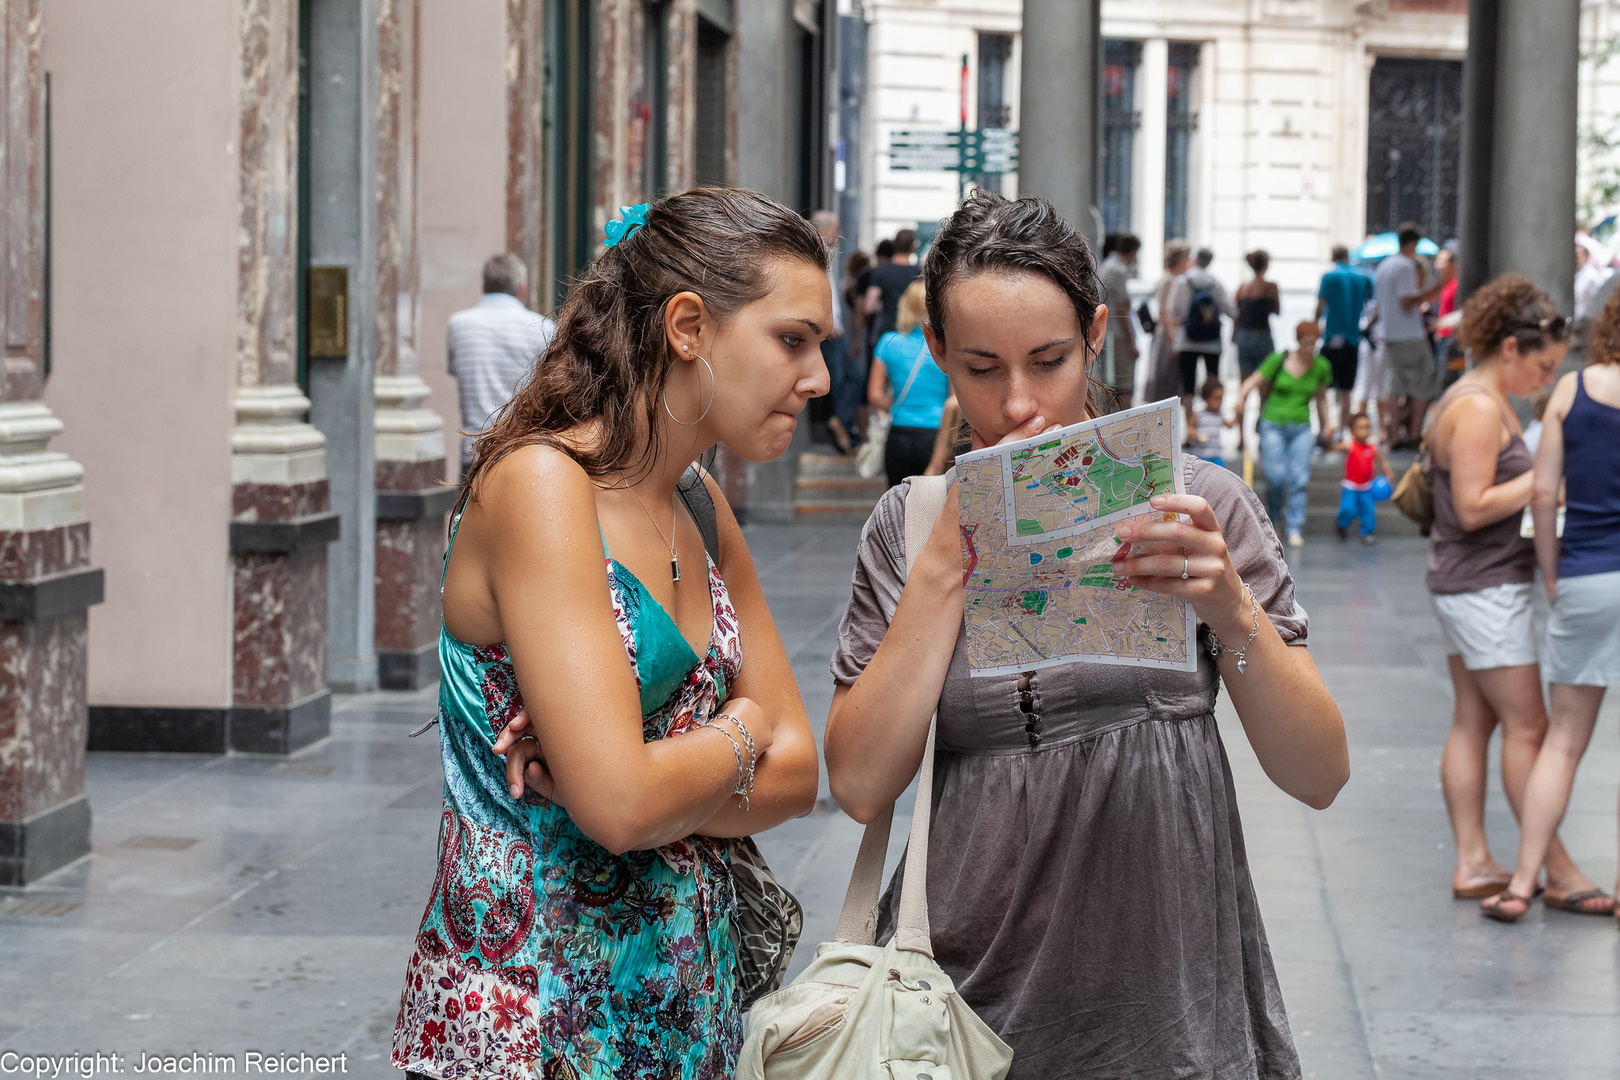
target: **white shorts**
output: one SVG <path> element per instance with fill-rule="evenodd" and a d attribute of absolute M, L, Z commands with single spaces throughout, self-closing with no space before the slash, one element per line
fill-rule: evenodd
<path fill-rule="evenodd" d="M 1547 629 L 1546 648 L 1543 676 L 1546 681 L 1575 685 L 1620 686 L 1620 571 L 1559 579 Z"/>
<path fill-rule="evenodd" d="M 1361 343 L 1357 376 L 1352 395 L 1352 401 L 1358 403 L 1384 400 L 1390 396 L 1391 380 L 1386 349 L 1381 342 L 1375 343 L 1365 339 Z"/>
<path fill-rule="evenodd" d="M 1431 601 L 1448 644 L 1448 653 L 1461 656 L 1468 671 L 1535 664 L 1538 660 L 1533 622 L 1533 583 L 1504 584 L 1477 591 L 1457 594 L 1431 594 Z"/>

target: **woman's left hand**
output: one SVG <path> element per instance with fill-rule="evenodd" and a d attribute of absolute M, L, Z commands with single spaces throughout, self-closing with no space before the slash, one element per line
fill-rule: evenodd
<path fill-rule="evenodd" d="M 1153 497 L 1150 504 L 1155 512 L 1116 526 L 1115 535 L 1131 545 L 1133 552 L 1119 566 L 1134 587 L 1190 601 L 1199 618 L 1225 640 L 1241 640 L 1249 625 L 1242 622 L 1243 586 L 1212 508 L 1205 499 L 1196 496 L 1168 494 Z M 1162 518 L 1167 514 L 1185 515 L 1188 520 Z M 1140 547 L 1147 547 L 1147 553 L 1135 554 Z"/>
<path fill-rule="evenodd" d="M 532 732 L 526 710 L 522 710 L 501 731 L 492 748 L 494 754 L 506 757 L 508 789 L 514 799 L 522 798 L 525 785 L 550 802 L 556 803 L 555 781 L 546 765 L 543 749 Z"/>

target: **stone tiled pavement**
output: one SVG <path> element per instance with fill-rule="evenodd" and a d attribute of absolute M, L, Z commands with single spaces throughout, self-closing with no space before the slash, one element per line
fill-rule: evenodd
<path fill-rule="evenodd" d="M 356 695 L 337 702 L 332 738 L 288 760 L 93 755 L 88 780 L 95 817 L 93 856 L 28 891 L 0 890 L 0 1050 L 149 1052 L 346 1051 L 354 1075 L 387 1076 L 387 1048 L 404 962 L 431 880 L 441 784 L 434 737 L 405 738 L 433 709 L 433 693 Z M 1264 778 L 1232 714 L 1223 715 L 1260 900 L 1307 1076 L 1323 1078 L 1613 1077 L 1620 1057 L 1620 937 L 1611 921 L 1537 910 L 1516 928 L 1492 924 L 1449 896 L 1450 841 L 1435 771 L 1451 705 L 1440 640 L 1422 585 L 1422 542 L 1392 537 L 1375 550 L 1318 539 L 1293 556 L 1304 602 L 1312 614 L 1312 652 L 1348 717 L 1355 775 L 1332 809 L 1317 814 L 1283 796 Z M 750 541 L 812 718 L 821 726 L 832 690 L 826 667 L 849 579 L 855 528 L 751 527 Z M 808 910 L 801 967 L 815 942 L 830 936 L 860 831 L 824 799 L 818 812 L 765 835 L 762 846 Z M 1610 701 L 1582 774 L 1563 836 L 1593 877 L 1607 884 L 1615 875 L 1616 702 Z M 1499 791 L 1492 791 L 1490 827 L 1499 858 L 1511 858 L 1516 833 Z M 903 836 L 910 808 L 903 804 L 894 829 Z"/>

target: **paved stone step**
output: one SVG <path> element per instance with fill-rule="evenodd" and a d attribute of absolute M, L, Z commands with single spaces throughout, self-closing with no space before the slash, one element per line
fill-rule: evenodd
<path fill-rule="evenodd" d="M 800 455 L 797 475 L 802 478 L 821 477 L 843 477 L 859 479 L 855 457 L 836 454 L 824 454 L 811 452 Z"/>

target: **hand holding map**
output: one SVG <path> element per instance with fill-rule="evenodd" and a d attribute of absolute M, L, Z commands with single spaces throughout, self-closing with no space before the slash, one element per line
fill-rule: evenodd
<path fill-rule="evenodd" d="M 1177 400 L 1171 399 L 1026 439 L 960 455 L 957 462 L 968 658 L 974 676 L 1002 675 L 1077 661 L 1194 670 L 1197 662 L 1194 613 L 1185 601 L 1133 588 L 1117 567 L 1133 550 L 1115 537 L 1113 527 L 1130 518 L 1153 512 L 1147 503 L 1156 494 L 1184 492 L 1181 455 L 1184 416 Z"/>

